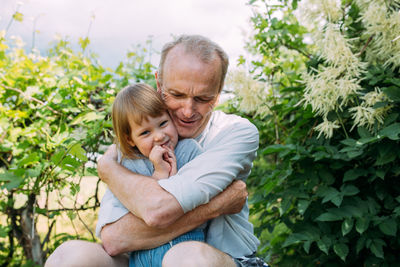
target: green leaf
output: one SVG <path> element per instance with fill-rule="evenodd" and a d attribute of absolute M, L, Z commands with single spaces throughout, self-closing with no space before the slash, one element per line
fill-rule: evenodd
<path fill-rule="evenodd" d="M 289 236 L 288 237 L 282 245 L 284 247 L 290 246 L 290 245 L 299 243 L 308 239 L 306 235 L 305 234 L 295 233 L 294 233 Z"/>
<path fill-rule="evenodd" d="M 371 134 L 366 128 L 362 127 L 359 127 L 358 126 L 357 131 L 361 138 L 368 138 L 372 137 Z"/>
<path fill-rule="evenodd" d="M 18 166 L 23 167 L 25 167 L 27 165 L 31 165 L 37 163 L 39 160 L 40 159 L 37 153 L 35 152 L 30 154 L 25 158 L 23 159 L 18 163 Z"/>
<path fill-rule="evenodd" d="M 325 197 L 322 199 L 322 203 L 326 203 L 326 202 L 330 201 L 336 205 L 336 206 L 340 206 L 343 197 L 342 196 L 339 191 L 332 187 L 329 187 L 325 190 L 320 190 L 322 191 L 317 194 L 321 195 L 321 194 Z"/>
<path fill-rule="evenodd" d="M 342 223 L 341 230 L 342 228 L 342 235 L 344 236 L 348 234 L 352 229 L 354 224 L 354 220 L 350 218 L 346 218 Z"/>
<path fill-rule="evenodd" d="M 344 196 L 352 196 L 357 194 L 361 191 L 358 188 L 353 185 L 343 185 L 341 189 L 342 192 Z"/>
<path fill-rule="evenodd" d="M 22 22 L 23 20 L 23 14 L 19 12 L 15 12 L 12 17 L 13 19 L 19 22 Z"/>
<path fill-rule="evenodd" d="M 25 179 L 22 177 L 14 174 L 14 173 L 6 171 L 5 173 L 0 173 L 0 181 L 4 181 L 6 182 L 2 187 L 2 188 L 6 188 L 7 190 L 11 190 L 18 187 L 22 182 Z"/>
<path fill-rule="evenodd" d="M 399 136 L 400 132 L 400 123 L 394 123 L 383 129 L 379 132 L 379 135 L 386 137 L 387 137 L 392 140 L 399 140 L 400 138 Z M 398 90 L 399 91 L 400 93 L 400 90 Z"/>
<path fill-rule="evenodd" d="M 80 115 L 71 122 L 71 125 L 75 125 L 92 121 L 99 120 L 103 120 L 105 116 L 104 114 L 97 112 L 90 112 L 82 115 Z"/>
<path fill-rule="evenodd" d="M 354 180 L 362 176 L 365 176 L 368 172 L 366 170 L 362 169 L 352 169 L 347 171 L 346 171 L 343 178 L 343 182 L 353 181 Z"/>
<path fill-rule="evenodd" d="M 391 218 L 384 221 L 380 224 L 379 225 L 379 229 L 386 235 L 392 236 L 396 236 L 397 230 L 397 224 L 395 219 Z"/>
<path fill-rule="evenodd" d="M 307 209 L 309 205 L 312 202 L 308 200 L 299 200 L 298 205 L 298 209 L 300 214 L 303 215 Z"/>
<path fill-rule="evenodd" d="M 359 254 L 360 251 L 364 248 L 366 243 L 366 239 L 365 236 L 362 236 L 357 240 L 356 249 L 357 254 Z"/>
<path fill-rule="evenodd" d="M 83 51 L 84 50 L 85 50 L 88 45 L 89 45 L 90 41 L 88 37 L 84 38 L 79 38 L 79 43 Z"/>
<path fill-rule="evenodd" d="M 70 155 L 66 155 L 68 156 L 64 157 L 60 164 L 60 167 L 65 170 L 67 170 L 71 172 L 75 172 L 77 169 L 77 168 L 81 166 L 81 162 L 77 161 L 74 157 L 73 159 Z"/>
<path fill-rule="evenodd" d="M 380 179 L 384 179 L 387 171 L 382 169 L 378 169 L 380 170 L 376 170 L 376 173 L 377 177 L 382 178 Z"/>
<path fill-rule="evenodd" d="M 356 231 L 360 234 L 364 233 L 366 229 L 367 230 L 368 229 L 370 220 L 364 217 L 360 217 L 362 218 L 357 218 L 356 223 Z"/>
<path fill-rule="evenodd" d="M 263 155 L 266 155 L 275 153 L 285 151 L 294 151 L 295 149 L 293 145 L 287 146 L 279 144 L 275 144 L 277 145 L 271 145 L 266 147 L 262 152 Z"/>
<path fill-rule="evenodd" d="M 329 250 L 332 245 L 332 241 L 329 237 L 325 236 L 323 236 L 317 243 L 318 248 L 322 251 L 327 255 L 329 254 Z"/>
<path fill-rule="evenodd" d="M 383 246 L 387 245 L 386 244 L 383 240 L 379 239 L 374 239 L 371 244 L 369 248 L 374 255 L 379 258 L 384 259 L 384 255 Z"/>
<path fill-rule="evenodd" d="M 65 155 L 65 151 L 63 150 L 61 150 L 57 152 L 52 155 L 51 160 L 53 163 L 57 165 L 60 164 L 61 160 Z"/>
<path fill-rule="evenodd" d="M 379 153 L 376 160 L 375 165 L 381 166 L 391 162 L 395 161 L 397 156 L 395 152 L 393 151 L 388 151 L 388 153 Z M 382 147 L 381 145 L 380 150 Z"/>
<path fill-rule="evenodd" d="M 347 155 L 350 159 L 353 159 L 363 154 L 365 152 L 361 149 L 357 150 L 349 151 L 348 150 Z"/>
<path fill-rule="evenodd" d="M 72 220 L 75 219 L 77 215 L 75 211 L 69 211 L 68 210 L 67 215 L 71 221 Z"/>
<path fill-rule="evenodd" d="M 335 214 L 330 212 L 327 212 L 322 214 L 315 219 L 318 221 L 335 221 L 342 220 L 343 217 L 338 215 L 339 214 Z"/>
<path fill-rule="evenodd" d="M 306 241 L 305 243 L 304 241 L 303 247 L 306 253 L 308 254 L 310 249 L 310 247 L 312 243 L 312 241 Z"/>
<path fill-rule="evenodd" d="M 86 151 L 83 149 L 79 143 L 75 143 L 69 150 L 69 154 L 79 159 L 84 162 L 86 162 L 88 160 L 86 155 Z"/>
<path fill-rule="evenodd" d="M 344 262 L 349 252 L 349 249 L 347 245 L 343 243 L 337 243 L 336 245 L 335 243 L 333 248 L 335 253 L 336 253 Z"/>
<path fill-rule="evenodd" d="M 5 227 L 0 225 L 0 238 L 3 238 L 7 236 L 9 231 L 10 231 L 10 227 L 8 226 Z"/>
<path fill-rule="evenodd" d="M 391 83 L 397 86 L 398 87 L 400 87 L 400 79 L 396 78 L 391 78 L 387 79 L 383 82 L 387 83 Z"/>
<path fill-rule="evenodd" d="M 339 142 L 347 146 L 352 147 L 356 146 L 357 141 L 355 139 L 347 138 L 349 139 L 345 139 Z"/>
<path fill-rule="evenodd" d="M 398 101 L 400 101 L 400 91 L 398 86 L 391 86 L 389 87 L 385 87 L 381 88 L 382 90 L 389 98 L 390 99 L 397 102 Z"/>

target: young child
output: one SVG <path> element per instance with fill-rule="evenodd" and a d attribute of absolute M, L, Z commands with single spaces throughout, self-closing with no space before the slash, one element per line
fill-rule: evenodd
<path fill-rule="evenodd" d="M 159 95 L 154 89 L 145 84 L 137 84 L 128 86 L 119 92 L 113 104 L 112 113 L 112 118 L 118 152 L 118 161 L 124 166 L 134 172 L 158 179 L 163 179 L 175 174 L 179 168 L 201 153 L 201 147 L 192 139 L 185 139 L 178 142 L 178 134 L 170 118 L 166 107 Z M 130 252 L 129 266 L 143 267 L 160 266 L 164 255 L 172 246 L 180 242 L 192 240 L 201 241 L 205 240 L 203 231 L 206 225 L 202 226 L 176 238 L 170 242 L 153 249 Z M 102 221 L 115 221 L 129 212 L 108 188 L 100 205 L 99 218 L 96 229 L 96 233 L 99 237 L 101 228 L 106 224 Z M 105 220 L 110 217 L 113 220 Z"/>

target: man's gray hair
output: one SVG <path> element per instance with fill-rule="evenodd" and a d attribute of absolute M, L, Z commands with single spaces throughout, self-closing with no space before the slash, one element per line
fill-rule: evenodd
<path fill-rule="evenodd" d="M 199 58 L 202 62 L 207 63 L 212 62 L 215 58 L 215 56 L 218 56 L 220 60 L 221 70 L 220 87 L 218 92 L 221 92 L 223 86 L 229 63 L 228 57 L 226 53 L 219 45 L 207 38 L 203 36 L 199 35 L 181 35 L 175 40 L 164 45 L 162 50 L 161 55 L 160 63 L 158 69 L 158 81 L 162 84 L 163 72 L 163 67 L 167 56 L 170 50 L 178 45 L 182 45 L 184 49 L 185 53 L 194 55 Z"/>

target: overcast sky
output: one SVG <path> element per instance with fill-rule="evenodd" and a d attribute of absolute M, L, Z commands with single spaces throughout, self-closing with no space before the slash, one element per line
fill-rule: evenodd
<path fill-rule="evenodd" d="M 103 65 L 113 67 L 123 60 L 126 53 L 133 44 L 144 44 L 149 36 L 153 36 L 153 48 L 159 51 L 165 42 L 172 40 L 172 35 L 187 34 L 200 34 L 206 36 L 220 44 L 228 52 L 232 67 L 239 55 L 244 54 L 245 37 L 250 31 L 249 20 L 251 13 L 251 8 L 246 5 L 249 0 L 18 0 L 0 0 L 0 30 L 5 29 L 20 1 L 19 11 L 25 15 L 22 23 L 14 22 L 11 26 L 7 36 L 17 35 L 22 37 L 28 48 L 32 46 L 32 35 L 34 22 L 36 18 L 36 29 L 40 31 L 36 35 L 35 46 L 42 51 L 46 49 L 56 34 L 67 36 L 72 43 L 77 43 L 78 38 L 86 36 L 92 17 L 94 18 L 89 35 L 91 41 L 90 50 L 98 54 Z"/>

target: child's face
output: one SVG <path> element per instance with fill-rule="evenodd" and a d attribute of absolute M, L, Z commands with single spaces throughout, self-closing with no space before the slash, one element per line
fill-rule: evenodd
<path fill-rule="evenodd" d="M 129 121 L 131 129 L 132 129 L 131 134 L 128 138 L 128 143 L 132 146 L 136 146 L 139 150 L 145 157 L 149 157 L 150 152 L 155 145 L 167 146 L 173 150 L 178 142 L 178 135 L 176 129 L 169 116 L 167 112 L 164 112 L 163 115 L 154 118 L 149 116 L 148 115 L 147 119 L 143 119 L 141 125 L 136 124 L 133 119 Z"/>

